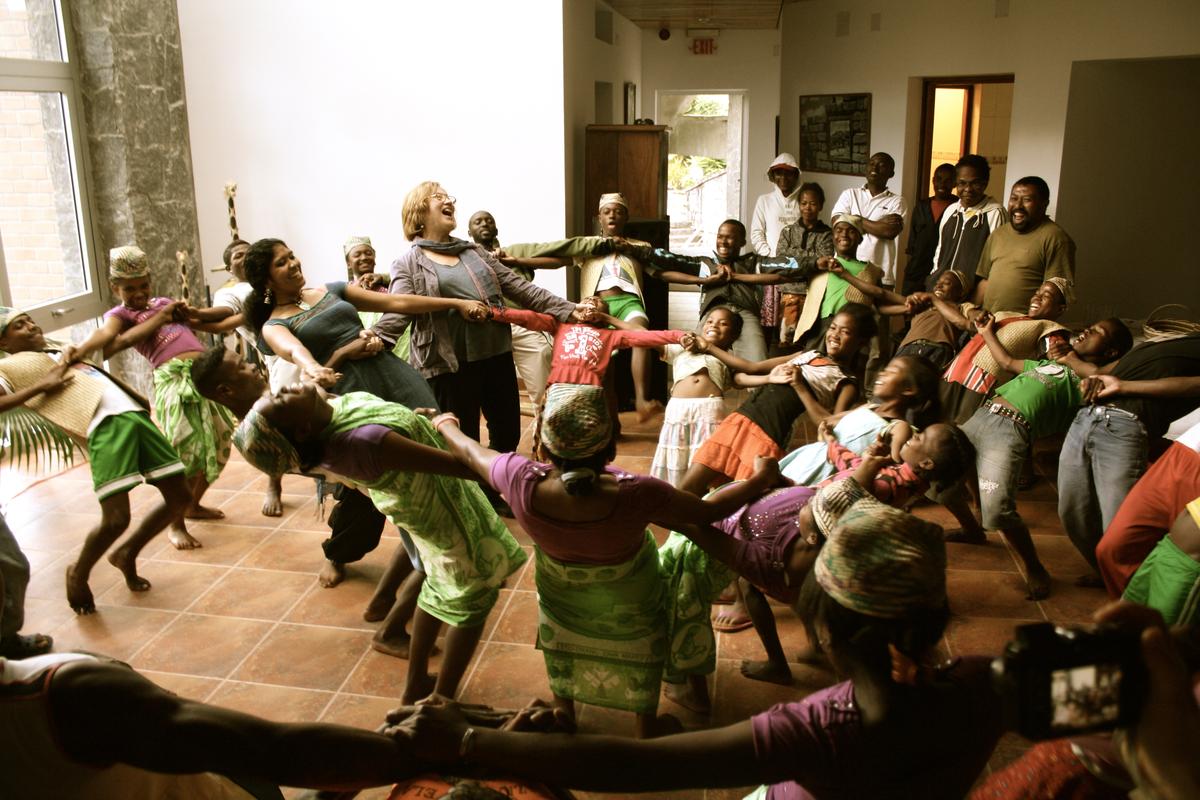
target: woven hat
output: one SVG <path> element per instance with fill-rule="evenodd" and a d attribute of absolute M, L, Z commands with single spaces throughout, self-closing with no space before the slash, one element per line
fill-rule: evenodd
<path fill-rule="evenodd" d="M 918 608 L 938 608 L 946 602 L 946 553 L 941 527 L 894 508 L 880 504 L 872 505 L 860 500 L 844 513 L 819 554 L 814 569 L 816 582 L 841 606 L 869 616 L 892 619 L 900 618 Z"/>
<path fill-rule="evenodd" d="M 570 460 L 578 460 L 600 453 L 612 439 L 612 424 L 603 387 L 567 384 L 555 384 L 547 389 L 541 415 L 541 444 L 547 451 L 560 458 Z"/>
<path fill-rule="evenodd" d="M 109 275 L 112 280 L 139 278 L 149 275 L 148 259 L 144 251 L 134 245 L 129 245 L 110 249 Z"/>
<path fill-rule="evenodd" d="M 4 334 L 10 324 L 19 317 L 27 313 L 16 308 L 0 306 L 0 337 Z"/>
<path fill-rule="evenodd" d="M 597 211 L 603 209 L 606 205 L 615 204 L 621 205 L 628 210 L 628 204 L 622 193 L 605 193 L 600 196 Z"/>
<path fill-rule="evenodd" d="M 948 269 L 947 272 L 955 276 L 958 280 L 964 292 L 964 294 L 970 290 L 972 285 L 972 280 L 962 271 L 955 269 Z"/>
<path fill-rule="evenodd" d="M 348 256 L 351 251 L 356 247 L 361 245 L 365 245 L 373 248 L 370 238 L 365 236 L 350 236 L 345 241 L 343 245 L 344 256 Z"/>
<path fill-rule="evenodd" d="M 848 477 L 820 488 L 811 502 L 815 522 L 822 535 L 828 538 L 842 516 L 852 505 L 863 500 L 879 501 L 872 496 L 853 478 Z"/>
<path fill-rule="evenodd" d="M 1066 278 L 1057 276 L 1046 279 L 1046 282 L 1053 284 L 1058 288 L 1063 297 L 1066 304 L 1071 306 L 1075 301 L 1075 296 L 1074 285 L 1072 281 Z"/>
<path fill-rule="evenodd" d="M 834 224 L 834 228 L 838 224 L 845 223 L 849 225 L 859 232 L 860 235 L 865 235 L 863 223 L 863 219 L 860 215 L 850 214 L 840 214 Z"/>
<path fill-rule="evenodd" d="M 295 447 L 275 428 L 266 419 L 260 412 L 252 408 L 238 425 L 233 435 L 233 443 L 246 460 L 257 469 L 269 475 L 280 475 L 290 472 L 297 472 L 300 468 L 300 457 Z"/>

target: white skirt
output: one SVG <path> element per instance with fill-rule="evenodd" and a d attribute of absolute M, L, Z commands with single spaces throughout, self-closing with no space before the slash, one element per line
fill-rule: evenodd
<path fill-rule="evenodd" d="M 667 481 L 678 488 L 689 467 L 694 453 L 717 428 L 724 417 L 724 397 L 706 397 L 702 398 L 671 398 L 666 407 L 658 444 L 654 456 L 651 468 L 651 476 Z"/>

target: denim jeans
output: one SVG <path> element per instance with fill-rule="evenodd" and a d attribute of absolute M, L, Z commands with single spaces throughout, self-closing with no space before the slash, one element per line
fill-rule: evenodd
<path fill-rule="evenodd" d="M 1016 498 L 1022 466 L 1031 445 L 1029 430 L 1009 418 L 989 412 L 985 406 L 976 411 L 961 428 L 976 449 L 976 468 L 980 493 L 980 502 L 983 527 L 988 530 L 1005 530 L 1024 524 L 1017 510 Z"/>
<path fill-rule="evenodd" d="M 767 359 L 767 346 L 764 333 L 757 313 L 748 309 L 736 308 L 737 312 L 743 321 L 742 332 L 730 349 L 735 355 L 750 361 L 761 361 Z"/>
<path fill-rule="evenodd" d="M 1093 567 L 1097 566 L 1095 551 L 1097 544 L 1112 521 L 1129 491 L 1146 469 L 1148 439 L 1144 425 L 1132 413 L 1098 404 L 1081 409 L 1072 422 L 1061 450 L 1058 471 L 1058 511 L 1065 530 L 1074 545 Z"/>
<path fill-rule="evenodd" d="M 0 627 L 0 638 L 5 638 L 17 634 L 24 624 L 24 602 L 26 589 L 30 579 L 30 565 L 3 517 L 0 515 L 0 572 L 3 578 L 4 595 L 0 600 L 3 604 L 2 623 Z"/>

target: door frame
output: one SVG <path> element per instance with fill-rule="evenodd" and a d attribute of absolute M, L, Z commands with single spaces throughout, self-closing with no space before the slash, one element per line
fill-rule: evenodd
<path fill-rule="evenodd" d="M 930 153 L 932 142 L 935 90 L 939 88 L 958 88 L 967 90 L 967 101 L 964 107 L 963 145 L 962 149 L 966 152 L 971 136 L 971 120 L 975 97 L 974 85 L 979 84 L 1015 83 L 1015 75 L 1010 73 L 1002 74 L 963 76 L 927 77 L 922 79 L 922 94 L 921 125 L 919 135 L 917 184 L 919 188 L 918 195 L 923 198 L 930 182 L 933 167 Z"/>

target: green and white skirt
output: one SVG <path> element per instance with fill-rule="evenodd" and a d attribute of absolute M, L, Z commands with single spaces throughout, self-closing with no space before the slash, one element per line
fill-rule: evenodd
<path fill-rule="evenodd" d="M 640 713 L 653 713 L 657 709 L 667 644 L 664 610 L 665 592 L 660 575 L 655 541 L 648 531 L 642 548 L 634 558 L 621 564 L 597 566 L 559 563 L 535 547 L 536 581 L 539 605 L 538 649 L 542 650 L 552 691 L 557 696 L 601 706 Z"/>
<path fill-rule="evenodd" d="M 178 453 L 188 478 L 202 473 L 210 484 L 216 481 L 229 458 L 236 421 L 230 409 L 200 395 L 196 389 L 191 374 L 192 361 L 187 359 L 171 359 L 153 371 L 154 389 L 154 418 L 166 437 Z"/>
<path fill-rule="evenodd" d="M 716 668 L 716 642 L 711 619 L 711 605 L 736 575 L 730 568 L 680 533 L 672 532 L 658 552 L 662 579 L 666 586 L 666 616 L 668 648 L 663 680 L 672 683 L 683 683 L 690 674 L 712 674 Z"/>

